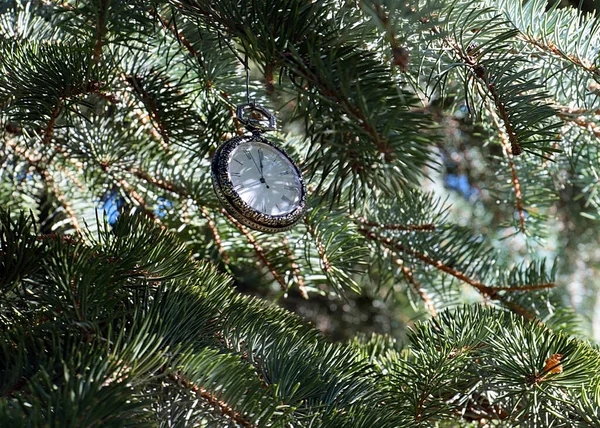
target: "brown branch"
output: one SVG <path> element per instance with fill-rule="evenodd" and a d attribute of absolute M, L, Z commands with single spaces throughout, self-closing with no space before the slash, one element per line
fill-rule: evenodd
<path fill-rule="evenodd" d="M 389 40 L 392 54 L 392 64 L 399 67 L 403 73 L 407 71 L 410 58 L 408 50 L 400 45 L 397 39 L 394 28 L 390 24 L 389 18 L 379 3 L 376 3 L 374 12 L 386 33 Z M 359 0 L 358 5 L 360 7 L 365 7 Z"/>
<path fill-rule="evenodd" d="M 557 114 L 560 118 L 567 122 L 572 123 L 587 130 L 600 139 L 600 126 L 593 122 L 587 120 L 581 115 L 576 116 L 572 114 L 568 114 L 560 112 Z M 595 114 L 600 114 L 599 112 Z"/>
<path fill-rule="evenodd" d="M 138 203 L 139 206 L 144 210 L 145 214 L 149 217 L 163 229 L 166 228 L 165 227 L 160 220 L 153 211 L 149 209 L 143 197 L 135 190 L 134 186 L 130 184 L 123 178 L 116 176 L 111 169 L 111 166 L 105 163 L 101 163 L 100 166 L 104 172 L 106 172 L 127 194 L 129 196 Z"/>
<path fill-rule="evenodd" d="M 375 222 L 369 221 L 364 217 L 360 217 L 356 219 L 363 225 L 370 227 L 374 227 L 382 229 L 390 230 L 413 231 L 432 231 L 436 230 L 436 225 L 431 223 L 418 225 L 416 224 L 409 224 L 405 225 L 399 224 L 382 224 Z"/>
<path fill-rule="evenodd" d="M 106 29 L 105 22 L 107 11 L 107 7 L 108 5 L 106 0 L 99 1 L 99 7 L 97 11 L 98 12 L 97 17 L 96 40 L 93 57 L 96 64 L 100 63 L 102 55 L 103 39 L 104 33 Z"/>
<path fill-rule="evenodd" d="M 371 230 L 360 228 L 359 230 L 366 238 L 377 242 L 399 253 L 412 256 L 427 264 L 433 266 L 437 269 L 450 275 L 472 286 L 485 298 L 502 302 L 508 307 L 525 316 L 530 319 L 535 317 L 523 308 L 522 308 L 512 302 L 506 302 L 498 292 L 503 291 L 511 292 L 533 290 L 551 288 L 555 286 L 555 283 L 549 283 L 534 285 L 527 285 L 511 287 L 494 287 L 486 285 L 476 279 L 468 277 L 467 275 L 439 261 L 432 258 L 428 255 L 407 247 L 400 243 L 395 242 L 390 238 L 379 235 Z"/>
<path fill-rule="evenodd" d="M 301 275 L 300 268 L 296 261 L 289 245 L 289 242 L 286 236 L 284 236 L 282 241 L 287 254 L 291 261 L 292 274 L 296 279 L 297 284 L 298 282 L 298 288 L 301 295 L 304 299 L 308 300 L 309 297 L 305 286 L 304 281 Z"/>
<path fill-rule="evenodd" d="M 570 55 L 563 52 L 558 48 L 551 41 L 547 41 L 547 44 L 540 40 L 529 35 L 521 34 L 521 39 L 526 42 L 530 43 L 542 51 L 557 56 L 562 59 L 566 60 L 574 64 L 588 72 L 592 74 L 597 78 L 600 78 L 600 70 L 595 65 L 591 64 L 586 64 L 579 58 L 574 55 Z"/>
<path fill-rule="evenodd" d="M 295 72 L 317 86 L 322 94 L 333 99 L 344 108 L 349 115 L 353 116 L 360 125 L 370 137 L 377 148 L 379 153 L 384 155 L 384 160 L 391 164 L 394 160 L 392 153 L 393 149 L 386 144 L 386 140 L 372 124 L 358 106 L 352 104 L 348 98 L 337 92 L 336 88 L 331 88 L 328 82 L 323 80 L 310 69 L 309 65 L 303 62 L 299 64 L 295 61 L 291 61 L 294 66 L 301 66 Z M 292 57 L 292 53 L 284 52 L 282 57 Z"/>
<path fill-rule="evenodd" d="M 513 156 L 509 139 L 507 135 L 502 128 L 494 112 L 490 110 L 492 119 L 499 133 L 500 140 L 505 152 L 511 171 L 512 181 L 512 185 L 515 192 L 516 205 L 516 209 L 519 215 L 520 227 L 521 232 L 525 234 L 526 232 L 525 224 L 526 224 L 523 196 L 521 190 L 520 180 L 518 178 L 516 166 L 513 160 Z"/>
<path fill-rule="evenodd" d="M 166 18 L 160 16 L 160 20 L 164 27 L 168 29 L 181 45 L 185 47 L 191 57 L 195 59 L 202 68 L 206 70 L 206 65 L 203 60 L 202 56 L 194 47 L 190 41 L 185 38 L 181 31 L 178 31 L 174 24 L 170 24 Z M 244 126 L 239 121 L 236 114 L 236 110 L 229 100 L 230 96 L 228 93 L 222 90 L 218 90 L 219 95 L 224 101 L 232 117 L 238 135 L 244 135 Z M 214 89 L 212 81 L 207 81 L 206 85 L 208 89 Z"/>
<path fill-rule="evenodd" d="M 253 247 L 256 253 L 270 272 L 274 278 L 280 285 L 283 291 L 287 291 L 287 285 L 283 279 L 275 269 L 267 257 L 264 251 L 260 245 L 253 236 L 242 224 L 229 214 L 223 207 L 220 211 L 227 217 L 246 238 Z"/>
<path fill-rule="evenodd" d="M 66 198 L 57 185 L 52 175 L 48 170 L 44 164 L 43 166 L 41 156 L 35 159 L 32 154 L 27 150 L 20 147 L 10 140 L 7 140 L 7 145 L 11 147 L 15 153 L 23 157 L 31 167 L 32 167 L 43 177 L 47 184 L 49 184 L 58 200 L 67 213 L 73 227 L 77 233 L 82 231 L 74 211 L 68 202 Z"/>
<path fill-rule="evenodd" d="M 593 110 L 589 110 L 584 108 L 574 108 L 566 106 L 557 105 L 554 109 L 559 111 L 559 115 L 563 114 L 564 115 L 570 115 L 568 116 L 577 115 L 587 115 L 600 116 L 600 109 Z"/>
<path fill-rule="evenodd" d="M 503 123 L 510 145 L 510 152 L 516 156 L 522 154 L 522 149 L 512 125 L 509 119 L 507 109 L 498 92 L 495 87 L 495 85 L 486 75 L 485 68 L 477 61 L 476 57 L 469 54 L 462 49 L 455 40 L 446 37 L 444 40 L 445 42 L 463 62 L 471 68 L 474 76 L 481 81 L 488 91 L 491 97 Z"/>
<path fill-rule="evenodd" d="M 63 102 L 63 98 L 59 98 L 56 105 L 51 114 L 50 119 L 44 131 L 44 136 L 42 140 L 42 145 L 49 145 L 52 139 L 56 122 L 61 110 Z"/>
<path fill-rule="evenodd" d="M 395 263 L 400 267 L 402 272 L 406 278 L 408 282 L 412 285 L 414 289 L 419 295 L 422 299 L 424 303 L 426 308 L 434 318 L 438 315 L 434 305 L 430 298 L 427 294 L 422 288 L 420 284 L 415 280 L 413 273 L 408 267 L 404 266 L 401 260 L 395 258 Z"/>
<path fill-rule="evenodd" d="M 210 215 L 209 210 L 205 207 L 201 207 L 201 211 L 202 215 L 206 218 L 207 224 L 213 235 L 215 243 L 217 247 L 218 251 L 222 258 L 224 263 L 228 265 L 230 264 L 230 259 L 223 247 L 221 238 L 217 228 L 216 224 Z"/>
<path fill-rule="evenodd" d="M 51 184 L 53 191 L 59 201 L 65 209 L 76 232 L 80 234 L 81 229 L 75 213 L 66 199 L 63 193 L 61 192 L 53 178 L 46 168 L 42 170 L 46 181 Z"/>
<path fill-rule="evenodd" d="M 322 263 L 324 272 L 327 273 L 331 270 L 331 266 L 326 254 L 326 252 L 322 242 L 318 235 L 314 226 L 310 224 L 307 217 L 305 215 L 304 219 L 307 229 L 316 242 L 319 254 L 320 259 Z"/>
<path fill-rule="evenodd" d="M 275 91 L 274 78 L 274 65 L 276 65 L 273 62 L 266 64 L 264 73 L 265 81 L 265 88 L 268 95 L 273 95 L 274 91 Z"/>
<path fill-rule="evenodd" d="M 517 291 L 533 291 L 542 289 L 546 289 L 555 287 L 557 285 L 554 283 L 543 283 L 539 284 L 528 284 L 520 285 L 498 286 L 489 287 L 495 291 L 510 291 L 508 292 Z"/>
<path fill-rule="evenodd" d="M 139 96 L 142 102 L 148 111 L 152 119 L 152 123 L 156 126 L 161 137 L 159 141 L 162 147 L 170 154 L 169 143 L 170 145 L 170 138 L 162 122 L 161 117 L 154 100 L 150 94 L 143 88 L 138 80 L 133 76 L 123 76 L 125 80 Z M 136 112 L 136 114 L 144 124 L 147 123 L 148 119 Z"/>
<path fill-rule="evenodd" d="M 247 420 L 238 412 L 230 406 L 230 405 L 202 387 L 197 385 L 180 375 L 174 374 L 170 374 L 169 377 L 178 384 L 188 389 L 205 400 L 210 404 L 216 408 L 218 408 L 221 413 L 228 416 L 238 424 L 244 427 L 251 428 L 255 426 Z"/>
<path fill-rule="evenodd" d="M 161 179 L 156 178 L 152 176 L 147 172 L 134 167 L 126 169 L 134 175 L 134 176 L 154 185 L 163 190 L 165 190 L 178 195 L 182 197 L 188 197 L 190 196 L 185 189 L 178 187 L 172 183 L 168 181 Z"/>

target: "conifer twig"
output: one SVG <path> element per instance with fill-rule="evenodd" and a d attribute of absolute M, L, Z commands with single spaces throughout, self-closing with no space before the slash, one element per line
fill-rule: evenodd
<path fill-rule="evenodd" d="M 201 54 L 194 47 L 190 41 L 185 38 L 181 31 L 178 31 L 175 25 L 170 23 L 166 18 L 159 16 L 160 20 L 164 27 L 170 31 L 177 40 L 187 51 L 190 56 L 195 59 L 202 68 L 202 69 L 206 70 L 206 64 L 205 64 Z M 237 118 L 236 110 L 229 100 L 230 96 L 227 92 L 220 89 L 218 91 L 221 98 L 224 100 L 234 122 L 238 135 L 242 135 L 244 132 L 244 128 Z M 207 81 L 206 84 L 207 88 L 213 88 L 213 81 Z"/>
<path fill-rule="evenodd" d="M 317 245 L 319 256 L 323 266 L 323 270 L 326 274 L 331 270 L 331 266 L 329 261 L 323 244 L 316 231 L 315 227 L 309 223 L 308 219 L 305 215 L 304 220 L 308 231 L 315 241 Z"/>
<path fill-rule="evenodd" d="M 600 69 L 592 64 L 586 63 L 574 55 L 570 55 L 565 53 L 557 47 L 552 41 L 548 40 L 544 41 L 529 35 L 522 33 L 521 32 L 520 39 L 534 46 L 543 52 L 551 54 L 563 60 L 566 60 L 579 67 L 597 78 L 600 77 Z"/>
<path fill-rule="evenodd" d="M 251 428 L 255 426 L 248 421 L 238 412 L 227 403 L 208 391 L 204 388 L 193 383 L 180 375 L 174 374 L 170 374 L 169 377 L 178 384 L 190 390 L 205 400 L 210 404 L 220 410 L 222 414 L 229 416 L 232 419 L 238 424 L 244 427 Z"/>
<path fill-rule="evenodd" d="M 516 205 L 516 209 L 519 215 L 520 227 L 521 232 L 525 234 L 526 230 L 525 226 L 526 222 L 522 191 L 515 164 L 513 158 L 510 141 L 508 136 L 501 126 L 496 115 L 492 109 L 490 109 L 490 114 L 499 134 L 500 140 L 506 155 L 511 172 L 512 185 L 515 193 Z"/>
<path fill-rule="evenodd" d="M 96 41 L 95 42 L 93 57 L 95 63 L 100 63 L 102 55 L 103 41 L 103 37 L 106 29 L 106 25 L 105 21 L 107 12 L 108 5 L 106 0 L 102 0 L 97 3 L 99 3 L 97 11 L 97 25 L 95 37 Z"/>
<path fill-rule="evenodd" d="M 370 221 L 364 217 L 356 218 L 361 224 L 365 226 L 378 228 L 388 230 L 413 231 L 432 231 L 436 230 L 436 225 L 432 223 L 420 224 L 405 224 L 407 225 L 399 224 L 382 224 L 375 222 Z"/>
<path fill-rule="evenodd" d="M 126 169 L 130 172 L 135 176 L 162 189 L 183 197 L 188 197 L 190 196 L 185 189 L 180 188 L 168 181 L 163 179 L 159 179 L 152 176 L 147 172 L 137 168 L 133 167 Z"/>
<path fill-rule="evenodd" d="M 238 221 L 233 217 L 224 209 L 222 207 L 221 211 L 234 225 L 246 238 L 253 247 L 256 253 L 275 279 L 280 285 L 283 291 L 287 291 L 287 285 L 283 279 L 275 269 L 266 255 L 261 245 L 257 241 L 255 237 Z"/>
<path fill-rule="evenodd" d="M 52 139 L 56 122 L 61 110 L 63 102 L 63 98 L 59 98 L 53 110 L 49 121 L 44 131 L 44 136 L 42 140 L 42 145 L 49 145 Z"/>
<path fill-rule="evenodd" d="M 207 221 L 207 224 L 213 235 L 213 237 L 219 253 L 225 264 L 228 265 L 230 264 L 230 259 L 226 251 L 224 250 L 221 237 L 217 228 L 216 224 L 210 215 L 209 211 L 205 206 L 200 207 L 200 211 Z"/>
<path fill-rule="evenodd" d="M 392 55 L 392 64 L 399 67 L 402 72 L 407 72 L 409 60 L 409 55 L 407 50 L 399 44 L 394 28 L 390 23 L 389 17 L 383 9 L 381 3 L 377 1 L 373 3 L 375 15 L 381 25 L 387 34 L 390 44 Z M 357 6 L 364 8 L 370 6 L 365 6 L 363 2 L 359 1 Z"/>
<path fill-rule="evenodd" d="M 483 297 L 502 302 L 512 309 L 524 315 L 529 319 L 534 317 L 522 308 L 518 309 L 516 304 L 512 302 L 506 302 L 498 292 L 501 291 L 511 292 L 522 291 L 530 291 L 555 287 L 555 283 L 544 283 L 540 284 L 499 287 L 488 286 L 481 282 L 468 276 L 462 272 L 442 263 L 442 262 L 416 250 L 394 241 L 390 238 L 379 235 L 373 231 L 365 228 L 358 229 L 366 238 L 379 243 L 399 253 L 403 253 L 414 257 L 425 263 L 430 265 L 441 271 L 446 273 L 474 287 Z"/>
<path fill-rule="evenodd" d="M 41 171 L 45 178 L 46 182 L 50 184 L 54 193 L 61 204 L 69 216 L 70 221 L 74 228 L 77 233 L 81 233 L 81 229 L 75 213 L 64 195 L 60 190 L 51 174 L 50 174 L 46 168 L 42 168 Z"/>
<path fill-rule="evenodd" d="M 557 115 L 563 120 L 567 122 L 572 123 L 591 132 L 596 137 L 600 138 L 600 126 L 593 122 L 587 120 L 583 117 L 581 115 L 577 116 L 560 112 Z"/>
<path fill-rule="evenodd" d="M 486 75 L 486 69 L 478 62 L 476 58 L 463 50 L 456 41 L 447 37 L 443 39 L 448 47 L 449 46 L 459 59 L 472 69 L 473 74 L 484 86 L 489 93 L 492 99 L 496 109 L 503 123 L 510 144 L 511 152 L 514 156 L 522 154 L 522 149 L 509 118 L 506 106 L 502 100 L 497 90 L 495 85 Z"/>
<path fill-rule="evenodd" d="M 9 139 L 7 143 L 14 151 L 25 159 L 29 165 L 37 171 L 51 187 L 54 194 L 67 213 L 75 231 L 79 233 L 81 229 L 75 213 L 62 192 L 61 192 L 52 175 L 45 166 L 40 163 L 42 159 L 40 154 L 38 154 L 39 158 L 34 158 L 33 155 L 13 142 Z"/>
<path fill-rule="evenodd" d="M 286 236 L 284 236 L 282 241 L 283 241 L 284 248 L 291 262 L 292 274 L 295 277 L 298 284 L 298 289 L 300 293 L 303 298 L 308 300 L 308 294 L 305 287 L 304 280 L 300 272 L 300 268 L 293 254 L 289 245 L 289 242 Z"/>
<path fill-rule="evenodd" d="M 165 128 L 160 114 L 154 101 L 148 92 L 143 88 L 138 80 L 133 76 L 124 76 L 125 80 L 130 86 L 141 98 L 144 105 L 150 114 L 153 122 L 156 126 L 161 137 L 162 137 L 159 141 L 162 147 L 169 153 L 171 152 L 169 147 L 170 143 L 170 138 Z"/>
<path fill-rule="evenodd" d="M 407 267 L 403 265 L 402 261 L 396 258 L 394 260 L 401 270 L 408 282 L 412 285 L 414 289 L 423 301 L 426 308 L 434 318 L 438 315 L 434 305 L 430 298 L 427 294 L 422 288 L 420 284 L 415 280 L 412 270 Z"/>

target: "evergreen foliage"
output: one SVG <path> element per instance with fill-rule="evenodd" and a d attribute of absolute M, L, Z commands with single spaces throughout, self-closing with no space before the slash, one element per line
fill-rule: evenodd
<path fill-rule="evenodd" d="M 587 302 L 573 308 L 568 289 L 580 263 L 595 270 L 600 200 L 598 172 L 600 125 L 600 21 L 592 14 L 540 0 L 304 1 L 299 0 L 241 1 L 10 0 L 0 6 L 0 427 L 38 426 L 451 427 L 459 426 L 600 427 L 600 356 L 589 327 L 597 321 Z M 286 149 L 302 168 L 310 191 L 306 217 L 290 231 L 274 235 L 256 232 L 239 223 L 221 207 L 210 184 L 210 160 L 218 144 L 245 132 L 234 112 L 248 97 L 278 113 L 279 129 L 267 137 Z M 467 183 L 452 190 L 450 177 L 464 177 Z"/>

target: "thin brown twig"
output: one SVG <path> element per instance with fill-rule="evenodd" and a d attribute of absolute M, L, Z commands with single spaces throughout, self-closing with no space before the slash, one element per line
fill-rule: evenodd
<path fill-rule="evenodd" d="M 445 42 L 463 62 L 471 68 L 475 77 L 483 84 L 489 93 L 503 123 L 510 145 L 510 152 L 516 156 L 522 154 L 522 148 L 508 116 L 508 112 L 506 106 L 502 100 L 494 84 L 486 74 L 485 68 L 478 62 L 476 57 L 463 50 L 456 41 L 450 38 L 446 37 Z"/>
<path fill-rule="evenodd" d="M 42 140 L 42 145 L 49 145 L 52 139 L 56 122 L 61 110 L 63 102 L 63 98 L 59 98 L 56 105 L 51 114 L 50 119 L 44 131 L 44 136 Z"/>
<path fill-rule="evenodd" d="M 293 254 L 289 245 L 289 242 L 286 236 L 284 236 L 282 241 L 286 252 L 291 261 L 292 274 L 295 278 L 298 285 L 298 289 L 300 293 L 303 298 L 308 300 L 309 297 L 305 286 L 303 277 L 301 275 L 300 268 Z"/>
<path fill-rule="evenodd" d="M 520 227 L 521 232 L 525 234 L 526 232 L 526 222 L 523 198 L 520 182 L 517 173 L 516 165 L 513 160 L 513 156 L 509 139 L 507 135 L 502 128 L 496 115 L 491 110 L 491 117 L 499 133 L 500 140 L 507 158 L 511 172 L 512 181 L 512 185 L 515 192 L 516 205 L 516 209 L 519 215 Z"/>
<path fill-rule="evenodd" d="M 390 23 L 389 17 L 383 9 L 382 5 L 378 3 L 373 3 L 374 11 L 389 40 L 392 54 L 392 64 L 399 67 L 402 72 L 407 72 L 410 57 L 407 49 L 401 46 L 398 41 L 395 30 Z M 364 7 L 360 1 L 358 3 L 359 8 Z"/>
<path fill-rule="evenodd" d="M 600 126 L 593 122 L 587 120 L 581 115 L 576 116 L 572 114 L 568 114 L 560 112 L 557 114 L 560 118 L 567 122 L 572 123 L 587 130 L 600 139 Z"/>
<path fill-rule="evenodd" d="M 169 377 L 178 384 L 190 390 L 205 400 L 213 406 L 219 409 L 221 413 L 228 416 L 241 426 L 249 428 L 253 428 L 255 426 L 243 417 L 243 415 L 238 412 L 230 406 L 230 405 L 202 387 L 197 385 L 180 375 L 174 374 L 170 374 Z"/>
<path fill-rule="evenodd" d="M 472 286 L 484 297 L 493 300 L 501 301 L 513 309 L 518 313 L 517 306 L 512 302 L 506 302 L 498 292 L 503 291 L 513 292 L 518 291 L 527 291 L 551 288 L 555 287 L 555 283 L 547 283 L 531 285 L 526 285 L 499 287 L 488 286 L 477 280 L 472 278 L 461 272 L 432 258 L 428 255 L 407 247 L 400 243 L 395 242 L 390 238 L 379 235 L 372 230 L 361 228 L 359 230 L 366 238 L 377 242 L 401 254 L 406 254 L 414 257 L 429 265 L 433 266 L 437 269 L 450 275 Z M 522 308 L 520 308 L 520 313 L 526 315 L 528 319 L 534 317 Z"/>
<path fill-rule="evenodd" d="M 102 56 L 103 38 L 106 29 L 105 22 L 107 11 L 108 3 L 104 0 L 99 2 L 99 6 L 97 10 L 97 21 L 96 36 L 95 34 L 96 41 L 93 54 L 94 62 L 99 64 Z"/>
<path fill-rule="evenodd" d="M 177 31 L 175 25 L 170 23 L 166 18 L 160 16 L 160 20 L 164 27 L 170 31 L 177 40 L 188 52 L 191 57 L 195 59 L 202 68 L 206 70 L 206 64 L 205 64 L 201 54 L 196 50 L 190 41 L 186 39 L 181 31 Z M 218 90 L 218 93 L 225 103 L 230 113 L 238 135 L 244 135 L 244 128 L 237 118 L 236 111 L 232 104 L 229 101 L 230 95 L 226 92 L 222 90 Z M 206 85 L 208 89 L 213 88 L 213 82 L 207 80 Z"/>
<path fill-rule="evenodd" d="M 152 176 L 147 172 L 137 168 L 134 167 L 126 169 L 130 172 L 136 177 L 154 185 L 163 190 L 169 191 L 182 197 L 188 197 L 190 196 L 186 190 L 177 186 L 172 183 L 168 181 L 163 179 L 159 179 Z"/>
<path fill-rule="evenodd" d="M 59 201 L 62 205 L 69 216 L 71 222 L 76 232 L 79 233 L 81 232 L 81 228 L 78 221 L 75 213 L 62 192 L 61 192 L 54 179 L 47 169 L 43 168 L 41 171 L 45 178 L 46 182 L 50 184 L 52 188 L 54 193 Z"/>
<path fill-rule="evenodd" d="M 41 164 L 42 159 L 40 154 L 40 158 L 34 158 L 32 154 L 27 150 L 22 148 L 10 140 L 7 140 L 7 145 L 13 149 L 15 153 L 23 157 L 31 167 L 33 167 L 44 179 L 51 187 L 54 194 L 67 213 L 75 231 L 78 232 L 82 231 L 74 211 L 68 202 L 66 198 L 57 185 L 52 175 L 45 166 Z"/>
<path fill-rule="evenodd" d="M 162 119 L 154 100 L 151 96 L 134 76 L 124 76 L 125 80 L 140 97 L 149 114 L 161 137 L 159 141 L 162 147 L 169 153 L 171 152 L 169 147 L 170 143 L 170 138 L 162 121 Z M 145 117 L 138 114 L 138 117 L 144 122 Z"/>
<path fill-rule="evenodd" d="M 221 238 L 215 222 L 214 221 L 206 207 L 202 206 L 200 211 L 207 221 L 207 224 L 213 235 L 215 243 L 217 247 L 219 253 L 225 264 L 229 265 L 231 261 L 226 251 L 224 250 Z"/>
<path fill-rule="evenodd" d="M 287 291 L 287 284 L 275 269 L 267 257 L 263 249 L 254 236 L 237 220 L 228 213 L 225 209 L 221 209 L 221 211 L 236 227 L 246 238 L 253 247 L 256 253 L 275 279 L 280 285 L 283 291 Z"/>
<path fill-rule="evenodd" d="M 574 55 L 570 55 L 563 52 L 558 48 L 550 41 L 546 41 L 546 43 L 543 41 L 528 35 L 521 34 L 520 38 L 525 41 L 531 44 L 539 49 L 544 52 L 549 53 L 571 62 L 579 67 L 592 74 L 596 77 L 600 77 L 600 69 L 592 64 L 586 64 L 579 58 Z"/>
<path fill-rule="evenodd" d="M 360 217 L 357 219 L 363 226 L 374 227 L 389 230 L 414 231 L 432 231 L 436 230 L 436 225 L 432 223 L 422 224 L 409 224 L 405 225 L 401 224 L 382 224 L 375 222 L 370 221 L 364 217 Z"/>
<path fill-rule="evenodd" d="M 420 284 L 415 280 L 412 270 L 407 267 L 403 265 L 402 261 L 396 258 L 395 263 L 399 266 L 401 270 L 408 282 L 412 285 L 414 289 L 423 301 L 426 308 L 433 317 L 437 317 L 437 312 L 434 305 L 430 298 L 427 294 L 422 288 Z"/>
<path fill-rule="evenodd" d="M 308 219 L 305 215 L 304 221 L 310 234 L 315 241 L 317 245 L 318 250 L 324 273 L 328 273 L 331 269 L 331 266 L 329 261 L 323 244 L 316 231 L 315 227 L 309 223 Z"/>

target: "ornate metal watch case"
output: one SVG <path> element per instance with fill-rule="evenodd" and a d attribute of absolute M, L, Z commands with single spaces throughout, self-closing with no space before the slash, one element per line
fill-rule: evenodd
<path fill-rule="evenodd" d="M 306 206 L 306 190 L 301 172 L 294 161 L 288 156 L 286 152 L 262 136 L 260 132 L 275 128 L 275 118 L 264 107 L 252 104 L 247 104 L 238 107 L 237 114 L 239 120 L 245 124 L 252 134 L 232 138 L 217 148 L 211 164 L 211 172 L 213 185 L 216 195 L 229 214 L 241 223 L 249 227 L 260 231 L 274 233 L 287 230 L 300 220 L 304 214 Z M 281 205 L 285 204 L 286 209 L 276 208 L 268 209 L 265 202 L 279 196 L 272 181 L 273 177 L 268 178 L 272 185 L 268 185 L 263 174 L 263 160 L 265 155 L 259 159 L 260 165 L 247 147 L 252 148 L 253 144 L 267 149 L 271 160 L 287 167 L 286 171 L 278 173 L 287 176 L 280 178 L 291 180 L 295 183 L 293 200 L 283 195 Z M 262 209 L 249 203 L 247 194 L 239 190 L 244 184 L 235 184 L 231 177 L 239 177 L 241 173 L 232 171 L 233 166 L 240 168 L 241 163 L 232 156 L 242 150 L 250 160 L 246 161 L 254 171 L 252 164 L 256 166 L 257 177 L 250 197 L 254 199 L 262 197 Z M 247 119 L 244 113 L 247 108 L 268 118 L 268 126 L 261 126 L 261 122 L 256 119 Z M 256 157 L 259 156 L 254 148 Z"/>

